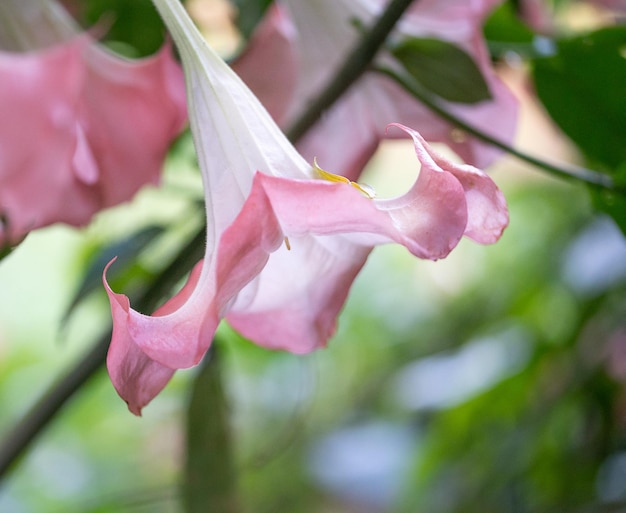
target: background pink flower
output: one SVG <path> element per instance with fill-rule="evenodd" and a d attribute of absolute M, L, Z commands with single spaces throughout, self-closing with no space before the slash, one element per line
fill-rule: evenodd
<path fill-rule="evenodd" d="M 101 209 L 129 200 L 142 185 L 158 182 L 164 157 L 171 142 L 179 134 L 186 122 L 183 74 L 167 46 L 152 57 L 137 61 L 129 61 L 108 52 L 86 34 L 81 35 L 73 21 L 57 3 L 45 0 L 6 0 L 0 7 L 0 107 L 3 117 L 0 130 L 0 246 L 14 244 L 31 230 L 57 222 L 63 222 L 76 226 L 84 225 Z"/>
<path fill-rule="evenodd" d="M 360 34 L 354 22 L 369 26 L 381 11 L 386 3 L 379 0 L 281 0 L 267 15 L 250 41 L 249 47 L 234 67 L 283 127 L 289 126 L 309 102 L 336 72 L 343 59 L 356 43 Z M 323 117 L 297 146 L 307 160 L 316 157 L 339 174 L 356 179 L 382 139 L 386 137 L 385 126 L 391 122 L 399 122 L 420 131 L 427 140 L 445 142 L 467 162 L 482 168 L 487 166 L 501 155 L 501 151 L 453 130 L 452 126 L 433 113 L 388 78 L 370 72 L 358 81 Z M 474 59 L 489 87 L 493 99 L 475 104 L 447 103 L 447 107 L 463 120 L 506 142 L 512 142 L 517 122 L 517 101 L 494 72 L 482 35 L 482 22 L 499 0 L 446 1 L 418 1 L 399 23 L 392 39 L 415 37 L 442 39 L 459 47 Z M 258 70 L 262 66 L 278 88 L 258 87 Z M 391 63 L 389 55 L 383 53 L 377 62 Z M 284 90 L 295 81 L 295 86 L 290 94 Z M 277 51 L 278 41 L 282 43 L 282 49 Z"/>

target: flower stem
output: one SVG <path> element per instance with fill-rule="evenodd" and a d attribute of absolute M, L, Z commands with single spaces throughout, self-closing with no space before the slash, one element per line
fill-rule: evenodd
<path fill-rule="evenodd" d="M 285 131 L 290 141 L 297 141 L 316 123 L 323 113 L 337 101 L 349 88 L 355 82 L 368 70 L 375 56 L 385 41 L 397 22 L 414 0 L 392 0 L 386 9 L 369 30 L 364 32 L 359 42 L 347 56 L 342 65 L 326 86 L 322 88 L 322 92 L 300 117 Z"/>
<path fill-rule="evenodd" d="M 432 94 L 415 82 L 388 68 L 380 67 L 375 70 L 389 77 L 395 81 L 409 93 L 442 118 L 450 122 L 474 137 L 494 146 L 521 160 L 531 164 L 557 177 L 581 181 L 598 188 L 617 192 L 618 188 L 610 176 L 602 173 L 578 166 L 571 166 L 565 167 L 547 162 L 531 155 L 516 149 L 460 119 L 444 107 L 442 103 Z"/>

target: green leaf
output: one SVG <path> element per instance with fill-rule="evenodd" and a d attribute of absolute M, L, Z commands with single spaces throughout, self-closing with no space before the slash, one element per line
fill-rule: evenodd
<path fill-rule="evenodd" d="M 519 43 L 532 43 L 535 36 L 533 31 L 521 20 L 517 11 L 517 7 L 511 2 L 504 2 L 493 11 L 485 22 L 484 31 L 485 36 L 488 41 L 508 42 Z"/>
<path fill-rule="evenodd" d="M 397 58 L 412 77 L 422 86 L 434 94 L 450 102 L 464 103 L 471 104 L 490 99 L 491 95 L 487 84 L 476 64 L 470 56 L 458 47 L 450 43 L 436 39 L 424 38 L 426 39 L 412 38 L 404 41 L 391 49 L 391 53 Z"/>
<path fill-rule="evenodd" d="M 0 247 L 0 261 L 10 254 L 12 250 L 12 247 L 8 245 Z"/>
<path fill-rule="evenodd" d="M 626 44 L 626 26 L 607 28 L 579 37 L 559 41 L 556 55 L 535 60 L 533 72 L 534 81 L 538 96 L 550 115 L 559 126 L 578 146 L 587 157 L 613 170 L 626 162 L 626 60 L 623 55 Z"/>
<path fill-rule="evenodd" d="M 236 493 L 236 477 L 231 445 L 227 403 L 222 384 L 220 362 L 215 345 L 205 357 L 193 385 L 187 420 L 186 461 L 183 488 L 183 500 L 186 513 L 235 513 L 239 511 Z"/>
<path fill-rule="evenodd" d="M 626 196 L 622 193 L 605 190 L 599 190 L 589 187 L 594 207 L 598 210 L 607 214 L 614 220 L 624 235 L 626 235 Z M 626 161 L 617 169 L 613 175 L 616 186 L 621 190 L 626 190 Z"/>
<path fill-rule="evenodd" d="M 534 33 L 520 18 L 518 10 L 519 6 L 513 4 L 517 2 L 508 1 L 499 5 L 490 15 L 484 24 L 483 31 L 491 54 L 499 58 L 505 56 L 507 52 L 514 52 L 523 56 L 532 56 L 536 54 L 536 50 L 533 44 L 535 37 Z"/>
<path fill-rule="evenodd" d="M 78 305 L 92 292 L 102 287 L 102 273 L 104 268 L 112 259 L 117 257 L 116 264 L 109 277 L 114 277 L 132 264 L 140 252 L 157 237 L 163 233 L 164 228 L 159 226 L 149 226 L 118 242 L 100 249 L 91 261 L 76 292 L 63 317 L 61 324 L 65 323 Z"/>
<path fill-rule="evenodd" d="M 269 5 L 272 3 L 272 0 L 232 0 L 238 9 L 238 14 L 236 22 L 239 29 L 245 38 L 249 38 L 252 33 L 264 14 Z"/>
<path fill-rule="evenodd" d="M 27 234 L 23 235 L 22 239 L 18 241 L 14 241 L 13 243 L 5 243 L 4 245 L 0 245 L 0 261 L 7 257 L 20 242 L 25 238 Z M 4 229 L 6 234 L 10 233 L 10 221 L 7 214 L 4 212 L 0 212 L 0 229 Z"/>
<path fill-rule="evenodd" d="M 110 44 L 115 51 L 130 57 L 140 57 L 155 53 L 163 43 L 165 31 L 164 26 L 155 8 L 150 0 L 92 0 L 85 3 L 79 8 L 87 26 L 99 25 L 105 29 L 104 42 Z"/>

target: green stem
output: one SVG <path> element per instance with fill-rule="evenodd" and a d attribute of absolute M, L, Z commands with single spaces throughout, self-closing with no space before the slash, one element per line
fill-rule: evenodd
<path fill-rule="evenodd" d="M 502 141 L 489 135 L 472 125 L 460 119 L 449 111 L 436 97 L 413 81 L 388 68 L 376 68 L 377 71 L 393 79 L 410 94 L 439 116 L 478 139 L 498 148 L 519 159 L 546 171 L 557 177 L 581 181 L 598 188 L 614 191 L 618 189 L 610 176 L 585 168 L 577 166 L 565 167 L 547 162 L 510 146 Z"/>

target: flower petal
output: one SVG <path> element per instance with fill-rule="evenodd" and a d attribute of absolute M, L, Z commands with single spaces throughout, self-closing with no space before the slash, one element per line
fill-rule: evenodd
<path fill-rule="evenodd" d="M 462 186 L 467 204 L 467 224 L 464 235 L 481 244 L 491 244 L 497 241 L 508 224 L 509 220 L 508 210 L 504 196 L 494 182 L 487 174 L 472 166 L 455 164 L 434 151 L 430 150 L 428 145 L 424 139 L 418 132 L 398 123 L 393 123 L 388 126 L 399 128 L 410 135 L 413 139 L 416 152 L 423 165 L 427 154 L 439 168 L 454 175 Z"/>
<path fill-rule="evenodd" d="M 233 65 L 233 69 L 258 97 L 265 100 L 263 104 L 278 124 L 283 122 L 295 90 L 297 77 L 296 73 L 297 67 L 295 50 L 292 42 L 295 35 L 295 29 L 280 4 L 273 4 L 268 7 L 267 12 L 250 39 L 243 53 L 239 55 Z M 280 68 L 276 69 L 267 66 L 273 59 L 281 62 Z"/>
<path fill-rule="evenodd" d="M 158 182 L 164 157 L 173 138 L 182 130 L 186 117 L 184 77 L 167 44 L 157 55 L 138 61 L 128 61 L 103 50 L 90 35 L 84 34 L 61 5 L 53 0 L 6 0 L 0 7 L 0 106 L 4 118 L 0 132 L 0 215 L 7 221 L 0 226 L 0 246 L 18 241 L 30 230 L 58 222 L 82 227 L 98 210 L 129 200 L 143 184 Z"/>
<path fill-rule="evenodd" d="M 352 283 L 375 244 L 394 241 L 404 244 L 411 252 L 423 258 L 439 258 L 445 256 L 457 243 L 463 233 L 467 216 L 461 185 L 452 174 L 427 169 L 420 176 L 410 194 L 391 202 L 380 203 L 366 198 L 348 184 L 278 178 L 258 173 L 255 178 L 251 195 L 264 194 L 289 243 L 272 254 L 262 273 L 239 294 L 226 318 L 232 326 L 259 345 L 302 353 L 324 346 L 335 330 L 337 316 L 344 303 Z M 447 196 L 429 201 L 430 192 L 435 199 L 440 192 Z M 454 199 L 453 209 L 447 202 Z"/>
<path fill-rule="evenodd" d="M 103 274 L 103 282 L 110 302 L 113 321 L 113 331 L 107 359 L 107 366 L 111 380 L 120 396 L 127 402 L 131 412 L 140 416 L 141 409 L 162 390 L 173 374 L 175 369 L 185 366 L 178 355 L 193 353 L 197 363 L 210 344 L 213 333 L 208 337 L 206 347 L 202 346 L 201 350 L 189 351 L 192 342 L 198 340 L 198 325 L 203 323 L 205 316 L 197 315 L 185 325 L 175 313 L 187 302 L 197 286 L 201 276 L 202 262 L 198 263 L 193 269 L 187 282 L 180 292 L 153 313 L 153 317 L 145 316 L 131 309 L 129 300 L 127 296 L 113 292 L 106 280 L 106 273 L 114 260 L 105 267 Z"/>
<path fill-rule="evenodd" d="M 80 116 L 83 129 L 94 159 L 100 166 L 99 195 L 102 202 L 101 209 L 130 199 L 139 188 L 147 183 L 157 183 L 161 174 L 162 164 L 170 144 L 186 123 L 186 107 L 184 77 L 179 67 L 173 59 L 170 46 L 166 45 L 156 55 L 137 61 L 128 61 L 112 55 L 92 44 L 87 54 L 88 78 L 83 93 Z M 123 118 L 130 121 L 120 123 Z"/>
<path fill-rule="evenodd" d="M 0 53 L 0 108 L 3 118 L 0 128 L 0 211 L 8 220 L 8 230 L 4 232 L 0 229 L 0 245 L 21 239 L 29 230 L 57 221 L 76 223 L 90 215 L 96 207 L 94 199 L 73 173 L 70 164 L 74 154 L 77 100 L 85 75 L 81 57 L 85 44 L 85 40 L 76 40 L 71 43 L 44 51 L 26 54 Z"/>

